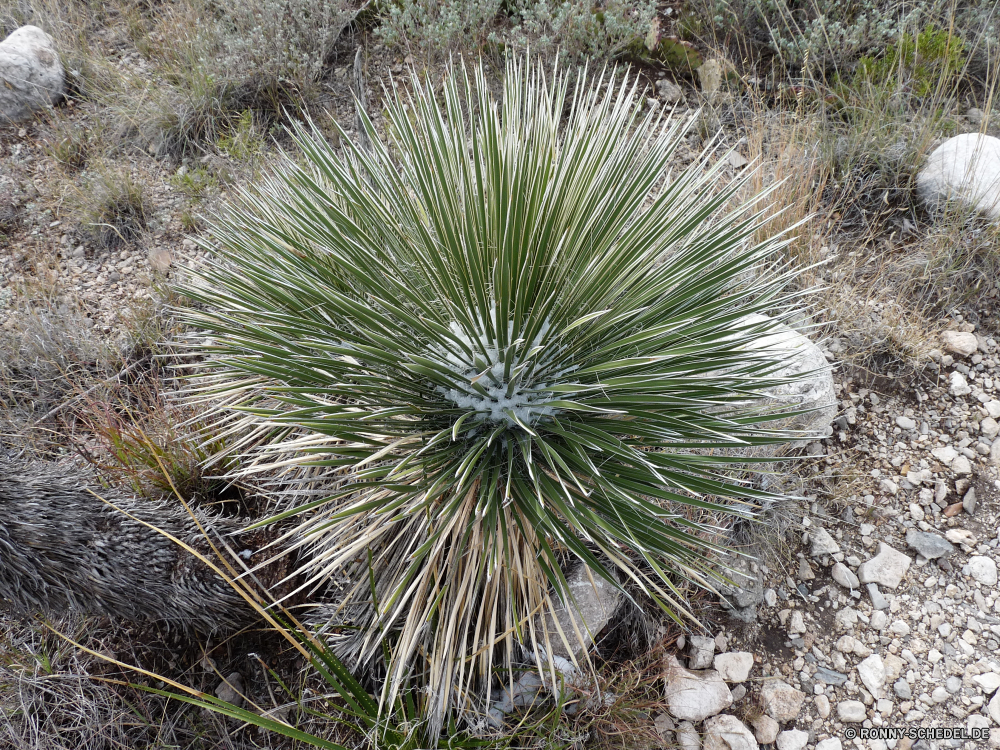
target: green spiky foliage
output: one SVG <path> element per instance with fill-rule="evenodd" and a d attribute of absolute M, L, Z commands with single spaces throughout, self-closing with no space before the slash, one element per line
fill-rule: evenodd
<path fill-rule="evenodd" d="M 563 571 L 576 558 L 615 586 L 640 589 L 675 617 L 684 617 L 688 584 L 713 587 L 719 527 L 730 516 L 748 516 L 765 495 L 731 470 L 741 449 L 788 440 L 759 399 L 785 355 L 760 344 L 773 324 L 746 316 L 763 311 L 780 318 L 793 302 L 777 239 L 761 241 L 760 196 L 725 213 L 745 183 L 725 185 L 708 154 L 678 176 L 669 171 L 687 124 L 643 110 L 640 91 L 605 74 L 596 82 L 519 62 L 508 63 L 500 101 L 490 94 L 483 70 L 452 70 L 439 92 L 417 78 L 387 94 L 385 141 L 366 117 L 370 146 L 358 146 L 343 132 L 341 153 L 305 127 L 296 134 L 301 157 L 251 191 L 214 228 L 217 257 L 184 291 L 201 305 L 184 314 L 200 330 L 198 394 L 228 426 L 248 472 L 306 467 L 333 487 L 318 497 L 296 489 L 279 519 L 297 515 L 309 582 L 345 581 L 339 612 L 358 629 L 340 632 L 360 661 L 381 657 L 384 638 L 389 648 L 385 701 L 411 671 L 421 680 L 430 732 L 436 734 L 451 706 L 462 705 L 523 642 L 541 659 L 559 639 L 573 652 L 580 634 L 540 628 L 544 613 L 569 596 Z"/>

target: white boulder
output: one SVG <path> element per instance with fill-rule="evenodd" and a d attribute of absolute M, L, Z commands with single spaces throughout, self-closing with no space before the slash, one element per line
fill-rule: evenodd
<path fill-rule="evenodd" d="M 789 410 L 806 409 L 805 413 L 767 424 L 766 428 L 778 428 L 799 432 L 802 438 L 794 443 L 799 446 L 829 434 L 838 409 L 831 366 L 820 348 L 804 335 L 781 323 L 773 321 L 763 314 L 753 314 L 741 320 L 740 325 L 750 325 L 771 321 L 770 333 L 757 339 L 748 348 L 758 352 L 764 350 L 787 362 L 785 366 L 767 376 L 775 378 L 796 378 L 795 382 L 780 385 L 766 391 L 774 407 Z"/>
<path fill-rule="evenodd" d="M 1000 220 L 1000 139 L 977 133 L 967 133 L 950 138 L 932 152 L 924 166 L 917 175 L 917 189 L 919 197 L 931 208 L 937 208 L 945 201 L 954 200 L 981 212 L 993 219 Z"/>
<path fill-rule="evenodd" d="M 732 694 L 716 670 L 706 670 L 694 672 L 683 669 L 672 655 L 667 662 L 665 696 L 669 713 L 679 720 L 697 722 L 720 713 L 734 703 Z"/>
<path fill-rule="evenodd" d="M 16 122 L 29 118 L 34 111 L 56 103 L 63 92 L 65 83 L 65 74 L 52 38 L 40 28 L 33 26 L 21 26 L 0 43 L 0 123 Z"/>
<path fill-rule="evenodd" d="M 703 750 L 758 750 L 758 744 L 754 736 L 740 720 L 731 715 L 724 714 L 710 718 L 705 722 L 704 729 Z"/>

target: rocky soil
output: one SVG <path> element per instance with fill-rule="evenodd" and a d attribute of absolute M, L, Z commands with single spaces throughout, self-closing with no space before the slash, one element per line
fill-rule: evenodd
<path fill-rule="evenodd" d="M 997 574 L 1000 515 L 1000 438 L 1000 344 L 977 333 L 973 325 L 955 319 L 928 363 L 928 377 L 915 388 L 902 389 L 890 382 L 862 389 L 843 373 L 835 377 L 840 407 L 833 437 L 806 447 L 814 463 L 806 470 L 805 493 L 812 501 L 810 511 L 795 521 L 802 543 L 788 572 L 761 565 L 727 603 L 733 618 L 714 638 L 697 636 L 681 639 L 688 669 L 673 661 L 665 677 L 669 711 L 656 719 L 662 734 L 685 748 L 752 748 L 773 743 L 781 750 L 857 748 L 1000 748 L 1000 588 Z M 959 728 L 981 731 L 981 739 L 871 738 L 861 730 Z M 851 478 L 851 493 L 842 507 L 830 497 L 830 481 Z"/>

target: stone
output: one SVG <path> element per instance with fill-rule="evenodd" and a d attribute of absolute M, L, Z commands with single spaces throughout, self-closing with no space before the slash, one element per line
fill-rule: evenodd
<path fill-rule="evenodd" d="M 858 664 L 857 669 L 859 677 L 867 689 L 876 700 L 882 697 L 882 689 L 884 685 L 886 674 L 882 659 L 879 654 L 874 653 Z"/>
<path fill-rule="evenodd" d="M 804 558 L 799 560 L 798 576 L 799 580 L 804 581 L 812 580 L 816 577 L 807 561 Z"/>
<path fill-rule="evenodd" d="M 678 724 L 676 732 L 676 740 L 681 750 L 700 750 L 701 746 L 701 740 L 699 732 L 696 730 L 693 723 L 689 721 L 683 721 Z"/>
<path fill-rule="evenodd" d="M 670 716 L 666 712 L 662 712 L 654 718 L 654 727 L 659 737 L 669 743 L 673 738 L 673 734 L 676 727 Z"/>
<path fill-rule="evenodd" d="M 842 750 L 842 744 L 839 738 L 834 737 L 823 740 L 816 744 L 815 750 Z"/>
<path fill-rule="evenodd" d="M 916 422 L 911 418 L 904 416 L 898 416 L 895 420 L 896 425 L 903 431 L 912 431 L 916 429 Z"/>
<path fill-rule="evenodd" d="M 988 712 L 991 719 L 1000 727 L 1000 692 L 997 692 L 990 701 L 988 705 Z"/>
<path fill-rule="evenodd" d="M 700 670 L 712 667 L 715 647 L 715 642 L 713 638 L 704 636 L 691 636 L 688 642 L 688 668 L 694 670 Z"/>
<path fill-rule="evenodd" d="M 866 718 L 866 710 L 864 705 L 861 701 L 855 700 L 840 701 L 837 705 L 837 714 L 840 720 L 844 722 L 856 723 L 863 722 Z"/>
<path fill-rule="evenodd" d="M 1000 688 L 1000 675 L 992 671 L 987 673 L 973 676 L 972 680 L 985 694 L 991 694 Z"/>
<path fill-rule="evenodd" d="M 826 719 L 830 714 L 831 710 L 830 701 L 826 695 L 818 695 L 814 700 L 819 718 Z"/>
<path fill-rule="evenodd" d="M 753 735 L 741 721 L 734 716 L 726 714 L 722 714 L 711 718 L 705 721 L 702 746 L 704 750 L 758 750 L 758 744 Z"/>
<path fill-rule="evenodd" d="M 874 583 L 887 588 L 894 589 L 898 586 L 911 563 L 911 559 L 905 554 L 896 550 L 884 542 L 880 542 L 878 553 L 875 557 L 863 563 L 858 569 L 858 576 L 861 583 Z"/>
<path fill-rule="evenodd" d="M 979 555 L 970 557 L 969 562 L 969 571 L 974 580 L 983 585 L 991 587 L 997 584 L 998 578 L 997 565 L 991 558 Z"/>
<path fill-rule="evenodd" d="M 942 333 L 941 335 L 946 351 L 965 357 L 970 356 L 976 352 L 978 348 L 978 341 L 974 333 L 955 331 L 949 330 Z"/>
<path fill-rule="evenodd" d="M 804 633 L 807 631 L 803 614 L 800 610 L 794 610 L 791 614 L 789 622 L 789 633 L 793 635 Z"/>
<path fill-rule="evenodd" d="M 874 609 L 877 610 L 883 610 L 888 608 L 889 604 L 879 590 L 875 583 L 869 583 L 866 587 Z"/>
<path fill-rule="evenodd" d="M 967 395 L 971 393 L 971 389 L 962 373 L 953 370 L 949 378 L 949 390 L 952 395 L 958 397 Z"/>
<path fill-rule="evenodd" d="M 168 272 L 172 265 L 172 257 L 170 251 L 165 248 L 154 248 L 149 251 L 148 255 L 148 259 L 150 266 L 155 272 L 163 274 Z"/>
<path fill-rule="evenodd" d="M 216 687 L 215 692 L 216 697 L 233 705 L 238 708 L 242 707 L 245 701 L 243 695 L 245 692 L 242 676 L 239 672 L 232 672 Z"/>
<path fill-rule="evenodd" d="M 909 547 L 928 560 L 946 557 L 953 553 L 955 549 L 946 539 L 937 534 L 919 531 L 915 529 L 908 529 L 906 536 L 906 542 Z"/>
<path fill-rule="evenodd" d="M 752 720 L 751 724 L 754 729 L 755 739 L 761 744 L 770 744 L 774 743 L 780 730 L 780 726 L 777 721 L 765 714 L 761 714 Z"/>
<path fill-rule="evenodd" d="M 969 515 L 975 515 L 977 500 L 975 488 L 970 488 L 964 497 L 962 503 L 964 511 Z M 987 420 L 983 420 L 984 424 Z"/>
<path fill-rule="evenodd" d="M 659 96 L 666 104 L 678 104 L 685 102 L 685 96 L 682 88 L 674 82 L 667 79 L 662 79 L 656 82 L 656 89 Z"/>
<path fill-rule="evenodd" d="M 844 674 L 825 667 L 819 666 L 816 670 L 814 678 L 817 683 L 821 683 L 829 685 L 840 686 L 844 684 L 847 680 L 848 676 Z"/>
<path fill-rule="evenodd" d="M 676 719 L 697 722 L 719 713 L 733 704 L 732 694 L 718 673 L 713 670 L 705 670 L 701 672 L 692 672 L 683 668 L 674 657 L 670 656 L 667 663 L 665 697 L 669 711 Z"/>
<path fill-rule="evenodd" d="M 65 74 L 52 37 L 38 27 L 29 25 L 18 28 L 0 43 L 0 124 L 14 123 L 29 119 L 34 112 L 55 104 L 63 94 L 65 83 Z"/>
<path fill-rule="evenodd" d="M 537 703 L 542 703 L 548 700 L 548 692 L 542 679 L 537 672 L 526 670 L 519 675 L 512 685 L 505 685 L 498 700 L 494 702 L 489 711 L 490 720 L 495 725 L 502 725 L 504 716 L 513 712 L 515 708 L 531 706 Z"/>
<path fill-rule="evenodd" d="M 791 721 L 797 717 L 807 694 L 794 688 L 781 680 L 773 679 L 765 682 L 761 690 L 761 696 L 765 712 L 780 723 Z"/>
<path fill-rule="evenodd" d="M 752 653 L 746 652 L 733 652 L 716 655 L 714 659 L 714 668 L 725 682 L 738 683 L 747 680 L 754 663 L 754 657 Z"/>
<path fill-rule="evenodd" d="M 965 455 L 960 455 L 951 463 L 951 468 L 954 473 L 959 475 L 972 474 L 972 466 L 970 461 Z M 959 510 L 962 510 L 962 504 L 958 503 Z"/>
<path fill-rule="evenodd" d="M 538 640 L 551 643 L 552 654 L 572 662 L 583 656 L 617 610 L 620 602 L 620 591 L 585 565 L 579 563 L 566 577 L 568 588 L 575 601 L 568 604 L 556 600 L 554 615 L 550 614 L 538 618 L 536 627 L 540 633 Z M 564 639 L 574 651 L 570 654 Z M 576 635 L 579 630 L 580 638 Z"/>
<path fill-rule="evenodd" d="M 803 447 L 813 440 L 826 437 L 837 414 L 838 408 L 831 366 L 821 349 L 807 337 L 784 324 L 773 321 L 763 314 L 753 314 L 742 319 L 739 324 L 746 325 L 770 322 L 769 334 L 755 338 L 746 348 L 771 350 L 776 356 L 788 360 L 787 364 L 767 376 L 795 381 L 765 390 L 772 405 L 790 410 L 807 410 L 802 414 L 768 423 L 768 429 L 784 429 L 799 433 L 799 439 L 793 442 L 794 447 Z"/>
<path fill-rule="evenodd" d="M 824 528 L 817 528 L 810 532 L 810 536 L 811 548 L 810 553 L 812 557 L 817 558 L 825 556 L 831 556 L 841 551 L 840 545 L 836 541 Z"/>
<path fill-rule="evenodd" d="M 778 750 L 803 750 L 808 742 L 809 736 L 808 732 L 793 729 L 784 731 L 779 734 L 776 741 Z"/>
<path fill-rule="evenodd" d="M 860 586 L 860 582 L 857 576 L 845 564 L 838 562 L 831 568 L 831 575 L 835 582 L 848 589 L 855 589 Z"/>
<path fill-rule="evenodd" d="M 910 700 L 912 697 L 912 692 L 908 682 L 904 679 L 898 679 L 893 686 L 894 692 L 897 697 L 903 700 Z"/>
<path fill-rule="evenodd" d="M 971 532 L 966 529 L 956 528 L 952 528 L 947 531 L 945 535 L 947 540 L 952 543 L 961 545 L 974 546 L 976 542 L 975 536 Z"/>
<path fill-rule="evenodd" d="M 931 153 L 925 164 L 918 173 L 916 183 L 918 196 L 932 210 L 940 208 L 945 202 L 953 200 L 963 205 L 981 212 L 995 220 L 1000 219 L 1000 139 L 979 133 L 966 133 L 949 138 Z"/>
<path fill-rule="evenodd" d="M 876 610 L 871 614 L 869 626 L 876 631 L 880 631 L 884 629 L 888 623 L 888 617 L 885 612 Z"/>
<path fill-rule="evenodd" d="M 931 453 L 932 456 L 945 465 L 950 465 L 953 460 L 958 456 L 958 452 L 951 446 L 942 446 L 932 449 Z"/>

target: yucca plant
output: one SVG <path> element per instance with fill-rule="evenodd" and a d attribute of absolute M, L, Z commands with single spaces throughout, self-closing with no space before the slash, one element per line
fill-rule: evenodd
<path fill-rule="evenodd" d="M 191 388 L 233 435 L 247 472 L 306 468 L 329 489 L 317 496 L 293 484 L 292 503 L 275 518 L 296 516 L 308 585 L 345 581 L 339 614 L 352 624 L 338 650 L 362 661 L 382 658 L 383 638 L 390 644 L 384 700 L 390 705 L 411 669 L 422 683 L 430 734 L 437 734 L 451 706 L 466 705 L 500 664 L 509 666 L 521 643 L 531 647 L 541 666 L 553 643 L 539 622 L 559 599 L 570 600 L 563 571 L 575 559 L 621 590 L 641 590 L 675 618 L 684 617 L 687 584 L 713 588 L 719 526 L 727 516 L 749 517 L 765 496 L 733 468 L 748 460 L 741 450 L 789 439 L 769 421 L 786 416 L 760 399 L 788 355 L 761 343 L 775 320 L 787 315 L 795 299 L 777 238 L 755 243 L 766 208 L 759 199 L 731 207 L 744 181 L 725 183 L 709 152 L 676 177 L 670 161 L 689 124 L 645 109 L 637 87 L 606 73 L 594 81 L 516 61 L 508 62 L 500 101 L 492 97 L 483 68 L 451 70 L 440 91 L 416 78 L 387 92 L 385 141 L 367 117 L 362 118 L 372 146 L 358 146 L 342 131 L 342 153 L 304 126 L 295 133 L 300 157 L 250 191 L 214 227 L 215 260 L 182 290 L 196 303 L 182 313 L 198 333 L 199 380 Z M 557 634 L 571 652 L 579 633 Z"/>

